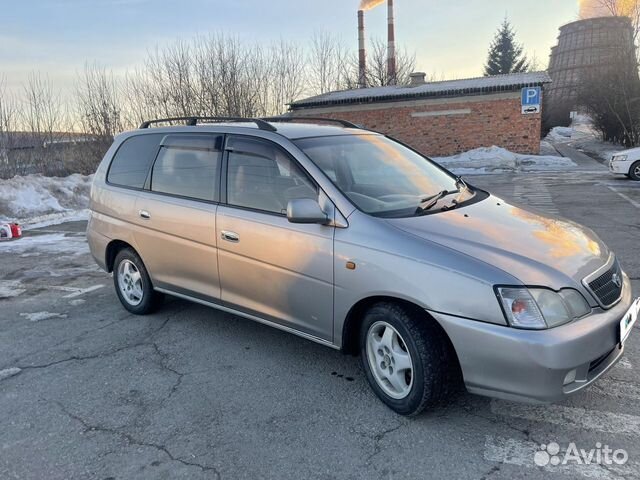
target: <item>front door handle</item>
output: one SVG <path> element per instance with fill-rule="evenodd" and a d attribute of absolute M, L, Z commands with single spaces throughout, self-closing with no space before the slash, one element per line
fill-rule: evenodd
<path fill-rule="evenodd" d="M 221 237 L 222 239 L 230 242 L 237 243 L 239 242 L 239 235 L 236 233 L 231 231 L 227 231 L 223 230 L 221 233 Z"/>
<path fill-rule="evenodd" d="M 140 210 L 139 213 L 140 217 L 144 219 L 150 219 L 151 217 L 150 213 L 148 211 L 144 210 Z"/>

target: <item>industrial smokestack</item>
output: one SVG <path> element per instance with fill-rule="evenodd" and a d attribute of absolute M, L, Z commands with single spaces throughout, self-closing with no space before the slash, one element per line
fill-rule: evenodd
<path fill-rule="evenodd" d="M 396 54 L 395 47 L 395 28 L 394 9 L 393 0 L 388 0 L 388 42 L 387 69 L 389 84 L 394 85 L 397 83 Z"/>
<path fill-rule="evenodd" d="M 366 58 L 365 35 L 364 14 L 364 10 L 358 10 L 358 29 L 359 51 L 359 72 L 358 83 L 360 88 L 367 88 L 366 73 Z"/>

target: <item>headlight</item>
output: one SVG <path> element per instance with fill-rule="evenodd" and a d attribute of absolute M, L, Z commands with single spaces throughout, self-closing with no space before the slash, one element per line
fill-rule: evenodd
<path fill-rule="evenodd" d="M 564 289 L 559 292 L 559 294 L 563 299 L 573 319 L 582 317 L 590 313 L 591 307 L 582 295 L 577 290 L 569 289 Z"/>
<path fill-rule="evenodd" d="M 497 292 L 508 321 L 512 327 L 526 329 L 542 329 L 555 327 L 586 315 L 591 309 L 585 299 L 578 291 L 571 289 L 563 289 L 559 293 L 552 290 L 538 288 L 512 287 L 498 287 Z"/>
<path fill-rule="evenodd" d="M 626 161 L 628 157 L 627 155 L 615 155 L 612 157 L 612 161 L 615 162 L 622 161 Z"/>

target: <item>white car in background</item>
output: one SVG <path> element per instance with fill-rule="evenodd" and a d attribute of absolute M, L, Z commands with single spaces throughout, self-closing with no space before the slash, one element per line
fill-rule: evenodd
<path fill-rule="evenodd" d="M 615 174 L 623 174 L 632 179 L 640 182 L 640 148 L 630 149 L 614 153 L 609 162 L 609 170 Z"/>

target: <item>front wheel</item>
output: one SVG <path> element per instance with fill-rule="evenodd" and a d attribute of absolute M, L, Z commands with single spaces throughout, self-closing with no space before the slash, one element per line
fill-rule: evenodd
<path fill-rule="evenodd" d="M 366 313 L 360 333 L 361 357 L 366 376 L 373 390 L 384 403 L 397 413 L 408 416 L 417 415 L 425 409 L 441 402 L 450 392 L 456 382 L 457 360 L 447 337 L 435 321 L 417 314 L 409 309 L 396 304 L 383 302 L 375 305 Z"/>
<path fill-rule="evenodd" d="M 123 306 L 130 312 L 139 315 L 144 315 L 153 312 L 159 305 L 162 299 L 162 295 L 154 291 L 151 281 L 145 266 L 137 253 L 128 247 L 118 252 L 115 258 L 113 276 L 115 289 L 119 299 Z"/>
<path fill-rule="evenodd" d="M 640 181 L 640 161 L 637 161 L 631 165 L 628 176 L 633 180 L 638 181 Z"/>

